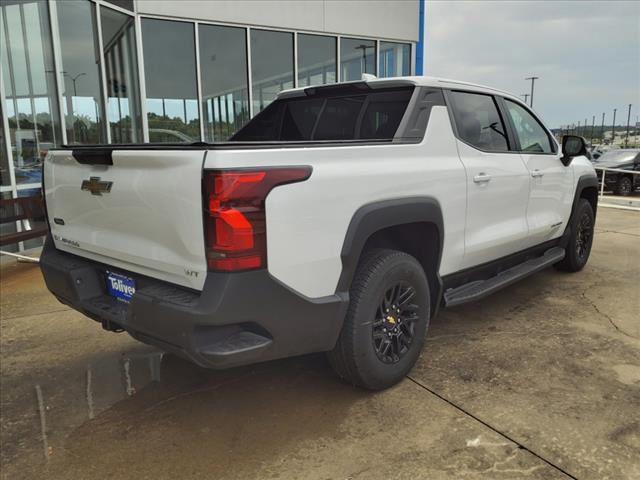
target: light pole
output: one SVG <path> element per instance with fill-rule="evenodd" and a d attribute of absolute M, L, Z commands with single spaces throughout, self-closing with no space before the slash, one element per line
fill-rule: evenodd
<path fill-rule="evenodd" d="M 526 93 L 520 95 L 524 98 L 524 103 L 527 104 L 527 99 L 529 98 L 530 94 Z"/>
<path fill-rule="evenodd" d="M 629 147 L 628 146 L 629 133 L 630 121 L 630 116 L 632 104 L 629 104 L 628 107 L 628 114 L 627 125 L 625 141 L 625 148 Z"/>
<path fill-rule="evenodd" d="M 612 134 L 612 138 L 611 143 L 613 146 L 615 139 L 615 122 L 617 109 L 614 108 L 613 115 Z"/>
<path fill-rule="evenodd" d="M 534 87 L 535 80 L 539 79 L 540 78 L 536 76 L 533 76 L 525 78 L 525 80 L 531 80 L 531 85 L 530 102 L 530 106 L 532 109 L 533 105 Z"/>
<path fill-rule="evenodd" d="M 580 127 L 581 123 L 579 120 L 577 124 L 576 135 L 580 136 Z"/>
<path fill-rule="evenodd" d="M 602 114 L 602 118 L 601 135 L 601 144 L 605 143 L 604 142 L 604 132 L 605 116 L 605 112 L 603 112 Z"/>
<path fill-rule="evenodd" d="M 74 97 L 78 96 L 77 95 L 76 82 L 77 81 L 79 77 L 87 75 L 85 72 L 77 74 L 79 75 L 73 76 L 69 75 L 68 73 L 64 72 L 64 76 L 68 77 L 72 81 L 73 85 Z"/>
<path fill-rule="evenodd" d="M 593 145 L 593 141 L 595 125 L 595 115 L 593 115 L 592 120 L 592 126 L 591 130 L 590 143 L 592 147 Z"/>

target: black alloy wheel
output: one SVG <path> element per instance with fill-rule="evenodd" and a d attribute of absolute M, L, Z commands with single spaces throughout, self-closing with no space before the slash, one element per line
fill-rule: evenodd
<path fill-rule="evenodd" d="M 418 313 L 418 305 L 414 303 L 416 292 L 415 288 L 406 282 L 399 282 L 386 291 L 378 307 L 373 324 L 372 337 L 376 354 L 383 363 L 397 363 L 409 351 L 415 335 L 415 323 L 419 320 Z"/>
<path fill-rule="evenodd" d="M 583 212 L 582 216 L 581 216 L 577 226 L 575 246 L 576 251 L 576 255 L 582 262 L 587 257 L 590 251 L 593 235 L 593 219 L 589 212 Z"/>

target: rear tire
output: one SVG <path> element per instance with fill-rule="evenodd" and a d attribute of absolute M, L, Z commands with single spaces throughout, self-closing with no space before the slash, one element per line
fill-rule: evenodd
<path fill-rule="evenodd" d="M 350 291 L 350 303 L 341 333 L 334 349 L 328 353 L 329 360 L 336 373 L 348 383 L 372 390 L 379 390 L 387 388 L 402 380 L 415 364 L 423 347 L 430 316 L 430 299 L 428 282 L 423 268 L 415 258 L 403 252 L 384 249 L 375 249 L 365 253 L 358 266 Z"/>
<path fill-rule="evenodd" d="M 616 187 L 615 194 L 622 196 L 627 196 L 631 194 L 633 189 L 633 185 L 632 180 L 628 177 L 625 176 L 620 178 Z"/>
<path fill-rule="evenodd" d="M 558 270 L 570 272 L 576 272 L 581 270 L 587 263 L 592 245 L 594 233 L 595 218 L 592 206 L 586 199 L 582 198 L 579 202 L 570 223 L 571 232 L 569 241 L 566 247 L 566 253 L 563 260 L 554 265 Z"/>

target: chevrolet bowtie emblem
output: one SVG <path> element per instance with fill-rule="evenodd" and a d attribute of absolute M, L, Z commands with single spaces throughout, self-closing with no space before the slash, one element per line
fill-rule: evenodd
<path fill-rule="evenodd" d="M 104 193 L 110 193 L 113 183 L 114 182 L 102 181 L 101 182 L 100 177 L 90 177 L 90 180 L 83 180 L 81 186 L 81 190 L 91 192 L 92 195 L 96 195 L 100 196 Z"/>

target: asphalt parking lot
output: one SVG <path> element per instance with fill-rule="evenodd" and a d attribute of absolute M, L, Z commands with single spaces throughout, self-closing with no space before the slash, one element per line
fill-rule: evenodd
<path fill-rule="evenodd" d="M 207 371 L 138 343 L 126 335 L 105 332 L 97 324 L 58 303 L 46 290 L 36 264 L 4 265 L 1 282 L 1 474 L 3 479 L 149 479 L 172 478 L 244 479 L 408 479 L 527 478 L 640 479 L 640 212 L 600 208 L 597 232 L 591 260 L 584 271 L 573 275 L 547 270 L 475 304 L 444 311 L 431 325 L 426 350 L 408 378 L 392 389 L 379 393 L 364 392 L 338 382 L 320 354 L 226 371 Z"/>

